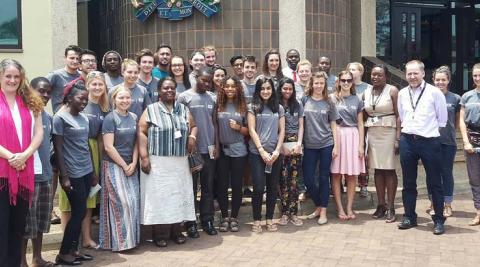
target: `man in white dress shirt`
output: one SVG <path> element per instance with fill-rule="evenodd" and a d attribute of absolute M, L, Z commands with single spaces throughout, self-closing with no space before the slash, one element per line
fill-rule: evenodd
<path fill-rule="evenodd" d="M 295 82 L 299 81 L 298 80 L 298 74 L 296 73 L 297 67 L 297 65 L 300 60 L 300 53 L 295 49 L 289 49 L 286 55 L 286 61 L 288 65 L 288 66 L 282 69 L 283 75 L 291 79 Z"/>
<path fill-rule="evenodd" d="M 409 85 L 401 90 L 398 95 L 398 108 L 399 118 L 401 121 L 400 158 L 403 176 L 403 186 L 402 195 L 405 214 L 402 221 L 398 226 L 399 229 L 408 229 L 417 226 L 417 215 L 415 211 L 416 206 L 417 190 L 416 185 L 418 165 L 418 160 L 421 159 L 426 173 L 427 186 L 432 194 L 432 200 L 435 213 L 432 217 L 434 224 L 433 234 L 439 235 L 444 233 L 443 200 L 443 191 L 440 173 L 441 159 L 441 147 L 439 139 L 439 127 L 445 127 L 447 120 L 447 108 L 445 98 L 440 90 L 424 81 L 425 72 L 423 63 L 417 60 L 412 60 L 406 64 L 406 75 Z"/>

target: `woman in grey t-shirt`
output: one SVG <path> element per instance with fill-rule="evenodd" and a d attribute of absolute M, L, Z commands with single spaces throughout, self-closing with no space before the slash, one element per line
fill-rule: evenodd
<path fill-rule="evenodd" d="M 464 146 L 467 169 L 473 197 L 474 206 L 476 210 L 476 215 L 469 224 L 470 226 L 480 225 L 480 154 L 478 151 L 480 148 L 480 63 L 473 65 L 472 76 L 475 88 L 463 94 L 461 100 L 460 119 L 459 124 Z"/>
<path fill-rule="evenodd" d="M 274 85 L 272 80 L 264 77 L 258 79 L 252 101 L 248 108 L 248 116 L 247 114 L 249 133 L 251 138 L 249 142 L 250 157 L 249 157 L 252 174 L 253 189 L 252 206 L 254 223 L 252 227 L 252 232 L 262 232 L 261 223 L 262 196 L 266 185 L 266 222 L 268 231 L 276 231 L 277 228 L 273 221 L 273 216 L 277 195 L 277 189 L 279 180 L 282 158 L 280 151 L 282 146 L 285 133 L 285 125 L 284 108 L 280 106 L 276 95 L 274 91 Z"/>
<path fill-rule="evenodd" d="M 451 73 L 448 66 L 441 66 L 434 71 L 433 80 L 435 86 L 440 89 L 445 96 L 447 105 L 448 119 L 447 123 L 445 127 L 439 128 L 440 134 L 442 165 L 440 169 L 444 196 L 444 217 L 448 217 L 452 216 L 452 208 L 451 204 L 453 201 L 454 179 L 453 174 L 453 166 L 457 150 L 456 137 L 456 125 L 458 125 L 460 108 L 460 103 L 461 97 L 458 95 L 449 91 L 449 85 L 451 77 Z M 431 202 L 430 214 L 434 215 L 433 205 Z M 429 191 L 429 197 L 431 200 L 431 194 Z"/>
<path fill-rule="evenodd" d="M 327 209 L 329 197 L 329 189 L 330 167 L 332 159 L 337 156 L 336 125 L 336 121 L 339 117 L 335 106 L 328 96 L 327 83 L 328 75 L 324 72 L 317 72 L 312 77 L 306 95 L 302 100 L 304 107 L 304 122 L 305 126 L 304 139 L 304 148 L 303 167 L 305 184 L 308 192 L 315 204 L 316 210 L 306 218 L 311 219 L 319 217 L 317 223 L 321 225 L 327 223 Z"/>
<path fill-rule="evenodd" d="M 334 194 L 338 215 L 339 220 L 348 220 L 357 218 L 352 208 L 355 194 L 356 179 L 360 173 L 365 173 L 364 150 L 363 103 L 355 93 L 355 87 L 353 83 L 353 75 L 348 71 L 341 71 L 338 76 L 338 83 L 332 96 L 332 100 L 335 104 L 340 117 L 337 123 L 338 157 L 333 160 L 331 168 L 332 178 L 332 190 Z M 347 188 L 347 199 L 346 214 L 342 204 L 341 191 L 341 184 L 343 175 L 345 177 Z"/>
<path fill-rule="evenodd" d="M 285 133 L 284 144 L 282 147 L 282 153 L 284 157 L 282 167 L 280 178 L 280 196 L 281 200 L 282 216 L 278 224 L 285 225 L 290 221 L 296 226 L 302 226 L 304 222 L 297 217 L 299 192 L 299 185 L 301 177 L 302 159 L 302 147 L 304 127 L 303 122 L 303 106 L 297 101 L 294 81 L 289 78 L 285 77 L 280 80 L 277 92 L 281 104 L 285 111 Z"/>
<path fill-rule="evenodd" d="M 218 91 L 217 102 L 217 114 L 219 134 L 219 139 L 221 150 L 218 162 L 217 190 L 218 198 L 222 216 L 219 226 L 219 232 L 225 232 L 229 230 L 233 232 L 239 231 L 239 225 L 237 219 L 242 200 L 242 175 L 245 167 L 248 151 L 244 139 L 248 134 L 248 129 L 246 125 L 246 114 L 247 108 L 242 86 L 238 78 L 232 76 L 226 78 L 224 87 Z M 231 184 L 232 192 L 232 204 L 230 217 L 228 213 L 228 189 Z"/>
<path fill-rule="evenodd" d="M 89 124 L 87 116 L 81 113 L 84 109 L 87 103 L 88 97 L 88 92 L 82 88 L 74 86 L 66 90 L 65 97 L 67 105 L 65 109 L 56 113 L 53 118 L 53 137 L 56 159 L 60 173 L 60 183 L 63 190 L 65 191 L 71 206 L 71 217 L 65 227 L 64 234 L 59 253 L 56 259 L 57 264 L 74 265 L 79 257 L 85 260 L 90 260 L 93 258 L 89 255 L 82 255 L 77 251 L 78 247 L 79 237 L 81 230 L 81 224 L 86 212 L 86 202 L 90 189 L 97 182 L 92 182 L 93 178 L 93 168 L 88 144 Z"/>

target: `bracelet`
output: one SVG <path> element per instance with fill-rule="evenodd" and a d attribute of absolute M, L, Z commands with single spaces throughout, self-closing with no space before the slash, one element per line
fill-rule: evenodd
<path fill-rule="evenodd" d="M 188 136 L 196 141 L 196 136 L 192 135 L 190 135 Z"/>
<path fill-rule="evenodd" d="M 279 154 L 280 153 L 276 150 L 274 150 L 272 154 L 273 155 L 274 155 L 278 156 Z"/>

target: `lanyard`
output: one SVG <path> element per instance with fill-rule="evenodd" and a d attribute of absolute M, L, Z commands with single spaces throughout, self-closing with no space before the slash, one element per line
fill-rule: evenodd
<path fill-rule="evenodd" d="M 414 114 L 413 114 L 412 118 L 414 118 L 414 115 L 417 107 L 420 100 L 423 95 L 424 91 L 426 87 L 426 83 L 425 83 L 415 104 L 413 102 L 413 98 L 412 93 L 410 89 L 408 90 L 410 99 L 410 103 Z"/>
<path fill-rule="evenodd" d="M 371 101 L 371 105 L 374 111 L 375 111 L 376 106 L 379 102 L 379 101 L 381 98 L 385 90 L 385 87 L 383 88 L 381 94 L 380 92 L 380 96 L 379 94 L 375 100 L 374 90 L 372 86 L 372 94 Z"/>

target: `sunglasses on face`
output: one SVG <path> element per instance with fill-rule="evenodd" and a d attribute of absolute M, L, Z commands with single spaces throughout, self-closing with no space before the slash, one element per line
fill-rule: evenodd
<path fill-rule="evenodd" d="M 352 83 L 353 79 L 340 79 L 340 82 L 345 83 Z"/>

